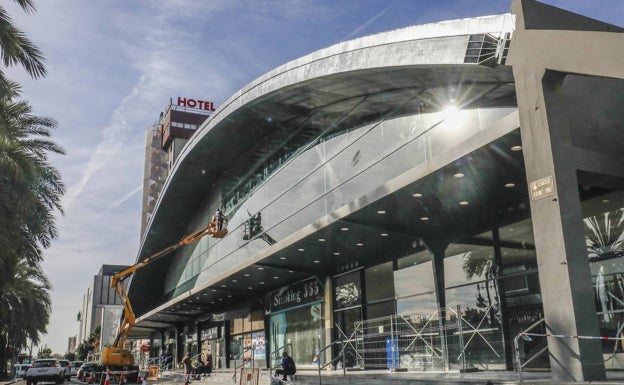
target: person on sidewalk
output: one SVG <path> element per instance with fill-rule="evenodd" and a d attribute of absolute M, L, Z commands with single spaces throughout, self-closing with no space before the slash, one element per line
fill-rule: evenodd
<path fill-rule="evenodd" d="M 277 369 L 275 373 L 276 377 L 277 376 L 283 375 L 283 381 L 287 381 L 287 376 L 289 375 L 292 377 L 296 372 L 296 367 L 293 359 L 288 354 L 285 350 L 282 354 L 281 369 Z"/>
<path fill-rule="evenodd" d="M 188 378 L 192 373 L 193 375 L 194 370 L 193 366 L 191 362 L 190 352 L 187 352 L 183 358 L 181 362 L 184 365 L 186 374 Z"/>

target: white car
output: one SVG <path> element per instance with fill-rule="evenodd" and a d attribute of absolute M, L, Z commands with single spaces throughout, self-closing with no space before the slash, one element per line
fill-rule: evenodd
<path fill-rule="evenodd" d="M 71 378 L 71 364 L 69 360 L 63 359 L 59 359 L 58 361 L 63 368 L 64 370 L 64 376 L 65 380 L 70 380 Z"/>
<path fill-rule="evenodd" d="M 77 372 L 84 362 L 85 361 L 71 361 L 71 376 L 77 376 Z"/>
<path fill-rule="evenodd" d="M 57 384 L 63 384 L 65 379 L 65 371 L 57 359 L 36 359 L 28 369 L 25 375 L 27 385 L 36 385 L 40 381 L 53 381 Z"/>
<path fill-rule="evenodd" d="M 24 377 L 27 370 L 29 368 L 30 364 L 15 364 L 15 377 Z"/>

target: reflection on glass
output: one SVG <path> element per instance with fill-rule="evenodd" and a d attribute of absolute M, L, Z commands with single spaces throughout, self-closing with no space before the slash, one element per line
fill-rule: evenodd
<path fill-rule="evenodd" d="M 385 263 L 368 268 L 365 271 L 366 300 L 368 303 L 385 299 L 394 299 L 395 293 L 393 282 L 393 264 L 391 260 L 390 262 Z"/>
<path fill-rule="evenodd" d="M 624 331 L 624 209 L 622 205 L 624 201 L 624 194 L 617 192 L 583 202 L 583 212 L 591 215 L 584 218 L 586 242 L 591 273 L 594 278 L 595 301 L 598 314 L 601 335 L 609 337 L 620 337 Z M 608 353 L 623 352 L 622 345 L 603 341 L 603 352 Z"/>

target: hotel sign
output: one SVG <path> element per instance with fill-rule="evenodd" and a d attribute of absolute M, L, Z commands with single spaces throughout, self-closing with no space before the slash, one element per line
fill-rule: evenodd
<path fill-rule="evenodd" d="M 215 111 L 214 105 L 212 101 L 197 100 L 195 99 L 178 97 L 177 102 L 177 106 L 181 107 L 194 108 L 202 110 L 211 111 Z"/>
<path fill-rule="evenodd" d="M 530 192 L 531 200 L 537 200 L 554 194 L 554 178 L 552 175 L 532 182 L 530 184 Z"/>

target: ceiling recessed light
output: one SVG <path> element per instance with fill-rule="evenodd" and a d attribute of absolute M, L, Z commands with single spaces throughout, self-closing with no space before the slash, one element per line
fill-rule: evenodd
<path fill-rule="evenodd" d="M 280 260 L 286 260 L 286 257 L 280 257 Z"/>
<path fill-rule="evenodd" d="M 511 183 L 507 183 L 504 185 L 506 188 L 510 188 L 515 187 L 515 183 L 509 182 Z"/>
<path fill-rule="evenodd" d="M 462 201 L 458 203 L 461 204 L 459 205 L 465 206 L 469 204 L 470 203 L 466 201 Z"/>
<path fill-rule="evenodd" d="M 253 290 L 253 287 L 251 286 L 248 287 L 249 290 Z"/>
<path fill-rule="evenodd" d="M 423 195 L 420 193 L 415 193 L 414 192 L 413 197 L 418 198 L 422 197 Z"/>
<path fill-rule="evenodd" d="M 239 282 L 235 279 L 232 279 L 233 284 L 234 283 Z"/>
<path fill-rule="evenodd" d="M 381 233 L 380 236 L 385 237 L 386 237 L 390 234 L 386 233 Z"/>
<path fill-rule="evenodd" d="M 419 219 L 422 221 L 428 221 L 429 219 L 429 217 L 424 216 Z"/>
<path fill-rule="evenodd" d="M 522 150 L 522 146 L 518 145 L 514 146 L 512 146 L 511 149 L 513 151 L 520 151 Z"/>
<path fill-rule="evenodd" d="M 212 289 L 212 292 L 216 292 L 217 290 L 216 289 Z M 224 284 L 223 286 L 225 286 Z"/>
<path fill-rule="evenodd" d="M 320 261 L 318 260 L 314 260 L 314 263 L 320 263 Z"/>
<path fill-rule="evenodd" d="M 462 173 L 458 173 L 454 174 L 455 179 L 456 178 L 460 178 L 464 177 L 464 174 Z"/>
<path fill-rule="evenodd" d="M 386 211 L 384 210 L 379 210 L 378 209 L 377 214 L 383 215 L 381 214 L 386 214 Z"/>
<path fill-rule="evenodd" d="M 272 277 L 275 279 L 279 279 L 279 277 L 277 276 Z"/>
<path fill-rule="evenodd" d="M 319 238 L 318 241 L 320 242 L 324 242 L 327 241 L 323 238 Z"/>
<path fill-rule="evenodd" d="M 259 267 L 256 269 L 260 270 L 264 270 L 264 267 Z"/>
<path fill-rule="evenodd" d="M 249 277 L 251 275 L 248 274 L 244 274 L 245 277 Z"/>
<path fill-rule="evenodd" d="M 289 270 L 289 273 L 294 273 L 294 271 L 293 270 Z"/>
<path fill-rule="evenodd" d="M 337 256 L 341 254 L 338 252 L 332 252 L 334 253 L 332 254 Z"/>
<path fill-rule="evenodd" d="M 603 203 L 608 203 L 611 202 L 607 199 L 604 199 L 600 202 Z"/>
<path fill-rule="evenodd" d="M 298 251 L 301 252 L 305 251 L 305 249 L 301 248 L 299 248 Z"/>
<path fill-rule="evenodd" d="M 346 227 L 343 227 L 342 226 L 341 231 L 347 231 L 350 229 Z"/>
<path fill-rule="evenodd" d="M 356 246 L 362 246 L 365 244 L 361 243 L 357 242 L 359 243 L 356 243 Z"/>
<path fill-rule="evenodd" d="M 263 285 L 266 283 L 263 281 L 261 281 L 260 284 Z"/>

